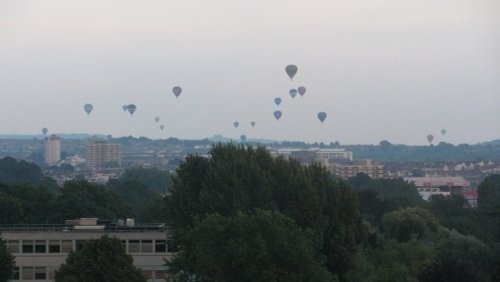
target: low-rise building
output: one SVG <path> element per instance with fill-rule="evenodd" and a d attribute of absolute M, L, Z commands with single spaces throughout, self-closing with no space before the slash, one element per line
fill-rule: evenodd
<path fill-rule="evenodd" d="M 15 256 L 16 266 L 13 281 L 54 281 L 56 271 L 65 261 L 70 251 L 77 251 L 82 248 L 87 240 L 98 239 L 105 235 L 120 239 L 128 254 L 133 257 L 134 265 L 142 270 L 149 281 L 166 281 L 165 260 L 170 258 L 173 254 L 168 238 L 167 230 L 164 224 L 147 224 L 135 225 L 133 220 L 105 221 L 100 221 L 95 218 L 87 218 L 69 221 L 61 225 L 0 225 L 1 238 L 6 241 L 8 251 Z"/>
<path fill-rule="evenodd" d="M 419 193 L 423 199 L 427 200 L 433 195 L 440 195 L 461 194 L 464 190 L 464 188 L 470 187 L 470 183 L 462 177 L 458 176 L 426 176 L 424 177 L 405 177 L 404 180 L 411 183 L 414 183 Z"/>
<path fill-rule="evenodd" d="M 346 163 L 339 163 L 325 164 L 325 165 L 331 173 L 345 179 L 356 176 L 359 173 L 363 173 L 369 175 L 373 179 L 378 179 L 384 177 L 384 166 L 379 164 L 375 164 L 372 160 L 359 160 L 354 162 Z"/>

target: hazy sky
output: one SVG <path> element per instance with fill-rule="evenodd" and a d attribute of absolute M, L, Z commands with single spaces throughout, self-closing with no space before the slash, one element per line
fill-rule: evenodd
<path fill-rule="evenodd" d="M 143 136 L 154 138 L 203 138 L 218 134 L 237 138 L 243 133 L 249 137 L 326 142 L 338 140 L 341 144 L 374 143 L 387 139 L 393 143 L 424 144 L 427 133 L 436 135 L 435 143 L 443 140 L 438 131 L 447 128 L 445 141 L 453 143 L 472 143 L 500 138 L 500 1 L 496 0 L 250 0 L 32 0 L 0 0 L 0 134 L 38 134 L 43 126 L 53 133 L 82 133 Z M 288 89 L 302 85 L 309 89 L 303 98 L 290 99 Z M 286 75 L 284 69 L 287 64 L 296 64 L 299 70 L 293 82 Z M 122 104 L 137 104 L 137 110 L 133 117 L 122 111 Z M 170 90 L 178 84 L 185 90 L 177 100 Z M 322 126 L 315 115 L 321 110 L 329 114 Z M 84 103 L 93 103 L 94 111 L 88 117 L 83 110 Z M 279 123 L 274 119 L 273 112 L 278 109 L 284 113 Z M 273 101 L 276 96 L 284 101 L 278 108 Z M 233 121 L 240 121 L 240 128 L 233 128 Z M 158 124 L 153 121 L 156 115 L 162 119 Z M 257 121 L 253 129 L 249 121 Z M 158 129 L 164 123 L 165 131 Z"/>

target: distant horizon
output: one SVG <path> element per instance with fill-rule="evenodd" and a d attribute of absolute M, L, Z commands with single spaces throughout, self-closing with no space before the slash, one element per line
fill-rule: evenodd
<path fill-rule="evenodd" d="M 24 140 L 37 139 L 42 140 L 51 135 L 55 135 L 61 137 L 65 137 L 66 135 L 67 140 L 84 140 L 94 138 L 101 138 L 106 139 L 111 134 L 100 134 L 78 133 L 48 133 L 47 135 L 39 134 L 0 134 L 0 140 Z M 114 139 L 123 138 L 136 138 L 134 139 L 146 138 L 150 140 L 155 141 L 174 139 L 181 141 L 195 141 L 208 140 L 218 138 L 228 139 L 228 141 L 235 141 L 240 144 L 241 140 L 240 137 L 231 137 L 220 134 L 213 134 L 215 135 L 202 138 L 181 138 L 173 136 L 170 136 L 166 138 L 153 138 L 145 136 L 134 136 L 130 135 L 126 136 L 110 136 Z M 252 142 L 265 144 L 274 143 L 292 143 L 297 142 L 307 144 L 309 145 L 322 143 L 327 146 L 338 141 L 324 142 L 318 141 L 309 142 L 301 140 L 276 140 L 249 136 L 245 136 L 247 141 L 242 143 L 252 143 Z M 394 143 L 389 140 L 381 140 L 376 143 L 353 143 L 351 144 L 339 142 L 340 146 L 362 146 L 379 145 L 380 142 L 387 141 L 393 145 L 413 146 L 420 147 L 430 146 L 432 144 L 414 144 Z M 438 142 L 433 142 L 432 145 L 436 146 L 443 142 L 454 146 L 465 145 L 482 145 L 487 143 L 498 142 L 500 143 L 500 138 L 498 139 L 486 140 L 476 143 L 464 143 L 454 144 L 442 140 Z M 260 142 L 257 140 L 262 140 L 266 142 Z"/>

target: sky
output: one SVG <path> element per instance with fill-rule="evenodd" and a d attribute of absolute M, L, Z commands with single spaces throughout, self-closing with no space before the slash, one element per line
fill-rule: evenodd
<path fill-rule="evenodd" d="M 71 0 L 0 0 L 0 134 L 39 134 L 44 126 L 52 133 L 81 133 L 160 138 L 200 139 L 218 134 L 234 138 L 244 134 L 249 138 L 354 144 L 375 144 L 384 139 L 396 144 L 427 144 L 427 134 L 435 135 L 434 142 L 471 143 L 500 139 L 500 0 L 252 0 Z M 289 90 L 301 86 L 308 88 L 304 96 L 289 97 Z M 285 66 L 296 64 L 299 70 L 292 81 L 286 74 Z M 136 104 L 137 110 L 133 116 L 121 110 L 123 104 Z M 172 93 L 173 86 L 181 86 L 183 91 L 178 100 Z M 95 107 L 89 116 L 82 110 L 87 102 Z M 321 110 L 329 115 L 323 124 L 316 118 Z M 279 122 L 272 114 L 277 110 L 283 111 Z M 278 106 L 272 101 L 279 96 L 284 101 Z M 241 124 L 237 129 L 232 125 L 235 120 Z M 445 137 L 440 134 L 441 128 L 447 130 Z"/>

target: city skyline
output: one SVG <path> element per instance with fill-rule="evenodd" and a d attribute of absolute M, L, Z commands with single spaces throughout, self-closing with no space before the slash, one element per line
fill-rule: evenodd
<path fill-rule="evenodd" d="M 471 143 L 500 139 L 500 79 L 500 34 L 500 4 L 495 1 L 389 1 L 382 7 L 369 1 L 346 2 L 342 1 L 216 1 L 208 3 L 193 1 L 150 1 L 146 4 L 132 1 L 3 1 L 0 5 L 0 25 L 7 27 L 0 30 L 0 101 L 4 107 L 0 114 L 2 126 L 1 134 L 39 134 L 43 127 L 49 128 L 49 134 L 69 133 L 110 134 L 114 136 L 144 136 L 155 139 L 161 138 L 200 139 L 219 134 L 236 139 L 243 134 L 250 138 L 350 144 L 373 144 L 385 139 L 396 144 L 427 144 L 426 135 L 434 134 L 434 142 Z M 308 87 L 304 97 L 290 98 L 288 90 L 301 86 Z M 296 64 L 299 71 L 292 82 L 285 74 L 287 64 Z M 137 104 L 137 111 L 132 116 L 122 110 L 123 104 Z M 322 110 L 329 115 L 322 125 L 315 116 Z M 173 86 L 182 86 L 183 92 L 178 99 L 172 93 Z M 277 122 L 273 116 L 274 110 L 282 110 L 282 118 Z M 82 107 L 88 103 L 94 106 L 89 116 Z M 272 100 L 279 96 L 284 101 L 278 107 Z M 448 130 L 444 138 L 439 132 L 443 128 Z M 237 129 L 233 125 L 235 120 L 241 124 Z"/>

